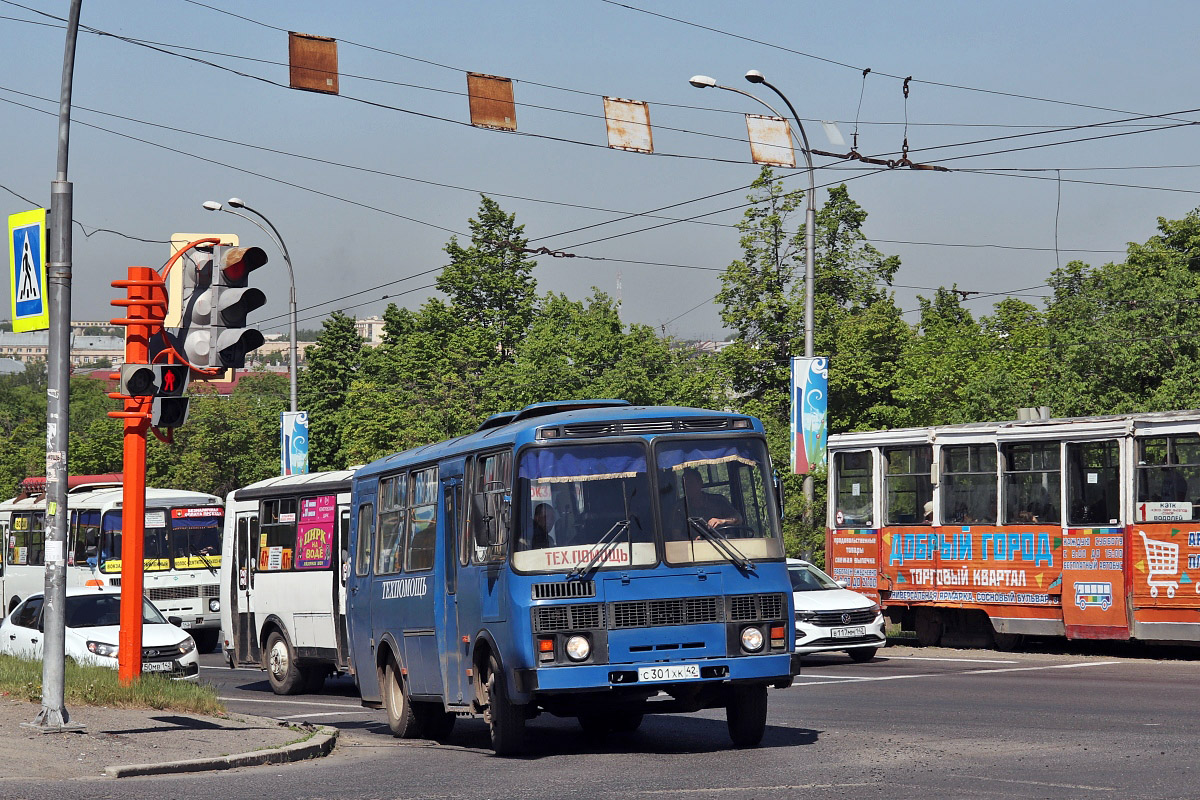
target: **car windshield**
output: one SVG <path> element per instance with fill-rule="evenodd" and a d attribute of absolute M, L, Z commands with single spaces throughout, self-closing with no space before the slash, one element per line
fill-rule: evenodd
<path fill-rule="evenodd" d="M 115 593 L 107 594 L 91 594 L 66 597 L 65 626 L 72 628 L 82 628 L 120 625 L 120 606 L 121 596 Z M 143 624 L 163 624 L 167 621 L 153 604 L 144 599 L 142 618 Z"/>
<path fill-rule="evenodd" d="M 783 549 L 772 494 L 766 447 L 760 439 L 721 438 L 708 440 L 668 440 L 658 443 L 656 452 L 659 498 L 664 529 L 666 561 L 674 564 L 731 560 L 730 553 L 753 560 L 783 558 Z"/>
<path fill-rule="evenodd" d="M 813 566 L 805 564 L 806 565 L 789 565 L 788 570 L 793 592 L 798 592 L 837 589 L 842 588 L 833 579 L 822 571 Z"/>
<path fill-rule="evenodd" d="M 513 549 L 513 566 L 524 571 L 544 570 L 569 571 L 595 560 L 593 567 L 643 565 L 656 563 L 650 488 L 645 447 L 639 442 L 612 443 L 528 448 L 522 452 L 518 467 L 516 496 L 517 534 Z"/>

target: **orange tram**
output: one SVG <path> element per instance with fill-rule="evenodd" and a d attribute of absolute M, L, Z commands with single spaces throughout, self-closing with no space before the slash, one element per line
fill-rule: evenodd
<path fill-rule="evenodd" d="M 834 578 L 878 600 L 888 617 L 929 645 L 1015 647 L 1027 636 L 1200 643 L 1200 410 L 1112 416 L 1021 420 L 841 434 L 829 438 L 829 496 L 825 565 Z"/>

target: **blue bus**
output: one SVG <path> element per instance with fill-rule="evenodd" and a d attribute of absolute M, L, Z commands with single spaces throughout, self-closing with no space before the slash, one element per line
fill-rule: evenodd
<path fill-rule="evenodd" d="M 356 471 L 352 480 L 347 616 L 352 666 L 364 706 L 385 708 L 392 733 L 402 738 L 445 738 L 459 715 L 483 716 L 497 755 L 521 752 L 527 721 L 542 712 L 577 719 L 588 733 L 633 732 L 646 715 L 725 708 L 731 740 L 739 747 L 756 747 L 765 731 L 768 687 L 787 688 L 799 669 L 792 633 L 792 597 L 780 528 L 779 498 L 760 420 L 741 414 L 672 407 L 636 407 L 617 399 L 536 404 L 488 418 L 473 434 L 385 457 Z"/>

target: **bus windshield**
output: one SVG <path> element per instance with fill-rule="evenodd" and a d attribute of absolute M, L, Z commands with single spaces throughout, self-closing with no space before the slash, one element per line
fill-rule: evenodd
<path fill-rule="evenodd" d="M 567 571 L 584 566 L 596 558 L 595 567 L 656 564 L 650 486 L 645 447 L 642 443 L 624 442 L 530 448 L 522 453 L 519 464 L 516 503 L 518 519 L 517 534 L 513 549 L 513 564 L 517 569 Z"/>
<path fill-rule="evenodd" d="M 170 537 L 175 569 L 207 569 L 214 572 L 220 566 L 221 540 L 224 518 L 222 509 L 217 507 L 185 507 L 172 509 L 170 516 Z"/>
<path fill-rule="evenodd" d="M 760 439 L 664 440 L 658 444 L 656 452 L 667 563 L 677 564 L 740 559 L 776 559 L 784 557 L 778 522 L 773 509 L 766 447 Z"/>
<path fill-rule="evenodd" d="M 167 514 L 164 509 L 149 509 L 145 510 L 143 545 L 144 571 L 165 571 L 171 569 L 171 556 L 168 543 Z M 122 571 L 122 510 L 114 510 L 103 514 L 99 560 L 101 573 L 118 573 Z"/>

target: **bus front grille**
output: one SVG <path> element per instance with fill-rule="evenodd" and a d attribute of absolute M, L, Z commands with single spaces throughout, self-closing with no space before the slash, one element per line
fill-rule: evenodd
<path fill-rule="evenodd" d="M 195 598 L 199 597 L 199 586 L 178 586 L 176 587 L 167 587 L 149 588 L 145 590 L 146 597 L 153 601 L 166 601 L 170 600 Z"/>
<path fill-rule="evenodd" d="M 611 628 L 616 629 L 665 626 L 716 622 L 721 621 L 720 605 L 717 597 L 697 597 L 693 598 L 661 599 L 611 603 Z"/>
<path fill-rule="evenodd" d="M 534 600 L 596 597 L 595 581 L 588 580 L 586 581 L 568 581 L 560 583 L 541 583 L 533 584 L 532 591 L 532 596 Z"/>
<path fill-rule="evenodd" d="M 730 619 L 734 621 L 771 620 L 783 618 L 785 605 L 783 596 L 779 594 L 735 595 L 729 598 Z"/>
<path fill-rule="evenodd" d="M 535 633 L 541 633 L 568 630 L 591 630 L 605 628 L 603 606 L 597 603 L 585 604 L 534 607 L 533 627 Z"/>

